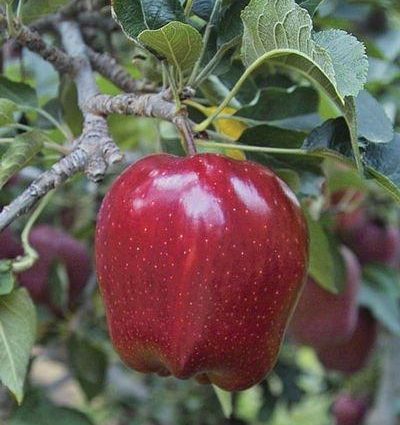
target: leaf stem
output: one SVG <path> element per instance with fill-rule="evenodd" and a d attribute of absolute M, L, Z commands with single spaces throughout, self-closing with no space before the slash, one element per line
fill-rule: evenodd
<path fill-rule="evenodd" d="M 220 8 L 221 0 L 215 0 L 214 6 L 209 20 L 206 26 L 205 32 L 203 38 L 203 43 L 202 50 L 199 57 L 194 66 L 192 72 L 188 81 L 188 86 L 192 86 L 197 76 L 200 67 L 204 58 L 208 46 L 208 42 L 210 38 L 212 29 L 214 25 L 214 20 Z"/>
<path fill-rule="evenodd" d="M 6 12 L 7 26 L 9 33 L 10 37 L 14 37 L 15 35 L 15 31 L 14 24 L 13 19 L 14 21 L 14 16 L 12 8 L 12 5 L 8 3 L 6 3 Z"/>
<path fill-rule="evenodd" d="M 274 154 L 302 155 L 312 155 L 314 154 L 303 149 L 288 149 L 282 148 L 264 147 L 247 145 L 243 145 L 232 143 L 223 143 L 217 142 L 207 141 L 196 139 L 195 141 L 198 146 L 207 147 L 216 147 L 228 149 L 233 149 L 251 152 L 258 152 Z"/>
<path fill-rule="evenodd" d="M 185 16 L 188 17 L 190 16 L 193 6 L 194 2 L 194 0 L 187 0 L 184 11 Z"/>
<path fill-rule="evenodd" d="M 175 81 L 172 75 L 168 66 L 165 66 L 165 72 L 173 95 L 177 110 L 180 110 L 181 108 L 182 107 L 178 89 L 175 83 Z"/>
<path fill-rule="evenodd" d="M 201 123 L 196 126 L 196 131 L 204 131 L 223 110 L 230 102 L 235 96 L 238 92 L 249 76 L 260 66 L 269 59 L 275 56 L 283 56 L 289 54 L 294 54 L 305 57 L 306 59 L 310 59 L 306 55 L 301 52 L 291 49 L 274 49 L 262 55 L 253 62 L 248 67 L 236 83 L 227 96 L 217 109 L 215 113 Z M 335 104 L 344 115 L 343 107 L 345 106 L 343 104 L 339 105 L 337 100 L 333 99 Z M 310 78 L 306 73 L 302 73 L 300 69 L 295 69 L 299 72 L 303 74 L 305 78 Z M 326 91 L 324 87 L 321 84 L 320 87 L 323 91 Z M 328 97 L 333 100 L 329 94 L 328 92 Z M 318 84 L 314 79 L 313 81 Z"/>
<path fill-rule="evenodd" d="M 69 149 L 55 143 L 49 142 L 44 142 L 43 144 L 44 148 L 55 151 L 63 155 L 66 155 L 70 153 Z M 0 138 L 0 144 L 11 144 L 14 142 L 14 138 Z"/>
<path fill-rule="evenodd" d="M 16 13 L 16 17 L 19 18 L 21 17 L 22 8 L 23 4 L 23 0 L 18 0 L 18 3 Z"/>
<path fill-rule="evenodd" d="M 19 259 L 13 263 L 13 272 L 20 273 L 32 267 L 39 258 L 38 254 L 34 248 L 30 245 L 29 240 L 29 235 L 32 228 L 38 218 L 48 203 L 55 191 L 51 191 L 41 200 L 38 206 L 29 218 L 23 230 L 21 235 L 21 239 L 24 251 L 24 256 Z"/>
<path fill-rule="evenodd" d="M 343 110 L 344 118 L 347 124 L 349 131 L 352 148 L 357 168 L 362 175 L 364 172 L 364 167 L 362 162 L 360 148 L 358 142 L 358 137 L 357 126 L 358 128 L 356 107 L 354 99 L 355 98 L 349 97 L 345 99 L 345 105 Z"/>
<path fill-rule="evenodd" d="M 203 68 L 201 72 L 199 72 L 197 77 L 196 77 L 191 85 L 194 88 L 198 87 L 213 71 L 216 68 L 227 51 L 234 47 L 238 40 L 235 39 L 230 42 L 224 45 L 219 49 L 218 49 L 216 53 L 207 65 Z"/>
<path fill-rule="evenodd" d="M 223 101 L 218 107 L 215 112 L 202 122 L 195 127 L 195 130 L 199 132 L 204 131 L 208 128 L 219 114 L 229 105 L 231 100 L 235 97 L 238 92 L 243 84 L 251 74 L 262 62 L 261 58 L 256 61 L 248 68 L 245 71 L 235 85 L 228 94 Z"/>

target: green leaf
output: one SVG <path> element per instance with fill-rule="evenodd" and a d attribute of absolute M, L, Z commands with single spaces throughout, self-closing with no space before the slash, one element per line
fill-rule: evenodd
<path fill-rule="evenodd" d="M 390 143 L 384 143 L 380 144 L 364 141 L 362 156 L 363 163 L 365 167 L 366 175 L 375 180 L 395 201 L 400 203 L 400 164 L 398 160 L 400 153 L 400 134 L 396 133 L 393 139 Z M 322 156 L 335 158 L 345 161 L 354 159 L 349 142 L 350 137 L 348 128 L 343 118 L 338 118 L 334 120 L 328 120 L 321 126 L 312 131 L 305 142 L 303 148 L 311 152 Z"/>
<path fill-rule="evenodd" d="M 362 168 L 361 155 L 359 147 L 358 132 L 358 121 L 356 105 L 354 98 L 349 96 L 345 98 L 345 104 L 342 110 L 345 122 L 348 128 L 349 134 L 349 146 L 352 150 L 352 155 L 359 171 L 362 172 Z"/>
<path fill-rule="evenodd" d="M 179 0 L 112 0 L 112 11 L 114 19 L 119 23 L 128 38 L 135 40 L 142 31 L 149 30 L 159 29 L 172 21 L 178 21 L 185 22 L 185 17 L 184 12 L 181 4 Z"/>
<path fill-rule="evenodd" d="M 363 284 L 359 300 L 362 305 L 368 307 L 372 312 L 377 320 L 378 320 L 391 332 L 400 336 L 400 276 L 399 272 L 387 267 L 380 265 L 367 265 L 363 271 Z"/>
<path fill-rule="evenodd" d="M 103 391 L 104 387 L 108 362 L 107 356 L 102 349 L 97 346 L 94 342 L 85 337 L 77 335 L 73 335 L 69 340 L 68 347 L 70 364 L 74 374 L 88 398 L 91 399 L 95 397 Z"/>
<path fill-rule="evenodd" d="M 299 174 L 295 171 L 291 169 L 277 169 L 275 171 L 278 176 L 292 189 L 292 191 L 296 193 L 300 191 L 301 187 L 301 180 Z"/>
<path fill-rule="evenodd" d="M 376 170 L 372 168 L 368 168 L 365 173 L 371 178 L 384 190 L 391 196 L 393 200 L 400 204 L 400 188 L 392 181 L 386 176 Z"/>
<path fill-rule="evenodd" d="M 291 117 L 309 114 L 316 112 L 318 108 L 319 99 L 318 94 L 315 90 L 309 87 L 297 87 L 294 89 L 288 89 L 272 87 L 260 91 L 259 95 L 255 103 L 239 110 L 236 114 L 242 117 L 249 118 L 256 121 L 271 121 L 282 120 Z"/>
<path fill-rule="evenodd" d="M 177 138 L 162 138 L 160 142 L 161 144 L 162 152 L 164 152 L 172 155 L 181 156 L 186 156 L 186 153 L 182 146 L 182 142 Z"/>
<path fill-rule="evenodd" d="M 238 42 L 243 33 L 243 24 L 241 18 L 240 20 L 241 13 L 244 8 L 249 2 L 249 0 L 236 0 L 228 4 L 223 7 L 219 16 L 216 30 L 218 34 L 217 39 L 217 46 L 220 48 L 232 44 L 236 39 Z"/>
<path fill-rule="evenodd" d="M 400 154 L 400 133 L 395 133 L 394 137 L 390 143 L 378 144 L 370 143 L 366 145 L 363 157 L 366 165 L 387 177 L 396 185 L 399 190 L 400 186 L 400 164 L 399 160 Z"/>
<path fill-rule="evenodd" d="M 47 140 L 47 136 L 40 131 L 34 130 L 16 136 L 13 142 L 4 154 L 0 159 L 0 188 L 2 188 L 7 181 L 17 172 L 25 166 L 43 147 L 44 141 Z"/>
<path fill-rule="evenodd" d="M 217 387 L 213 385 L 213 388 L 221 406 L 223 413 L 226 418 L 228 418 L 232 415 L 233 411 L 233 401 L 232 394 L 233 393 L 222 390 Z"/>
<path fill-rule="evenodd" d="M 247 128 L 243 133 L 239 139 L 238 142 L 245 145 L 249 145 L 268 146 L 273 147 L 273 146 L 290 149 L 302 147 L 301 146 L 306 136 L 306 133 L 284 129 L 266 124 L 256 126 Z"/>
<path fill-rule="evenodd" d="M 180 22 L 169 22 L 166 26 L 156 30 L 146 30 L 140 33 L 138 37 L 139 41 L 157 54 L 157 56 L 164 58 L 182 75 L 191 69 L 201 53 L 203 43 L 202 38 L 199 32 L 191 26 Z"/>
<path fill-rule="evenodd" d="M 319 285 L 328 291 L 334 293 L 340 292 L 343 288 L 344 278 L 344 268 L 343 259 L 337 246 L 330 235 L 327 233 L 321 223 L 312 219 L 307 213 L 307 219 L 310 238 L 310 257 L 309 274 Z"/>
<path fill-rule="evenodd" d="M 46 15 L 52 14 L 57 12 L 61 7 L 67 4 L 70 0 L 26 0 L 23 2 L 22 13 L 22 19 L 25 24 L 28 24 Z"/>
<path fill-rule="evenodd" d="M 14 288 L 15 283 L 15 279 L 14 275 L 12 271 L 12 262 L 9 260 L 0 260 L 0 296 L 7 295 L 11 293 Z"/>
<path fill-rule="evenodd" d="M 210 18 L 215 2 L 215 0 L 194 0 L 192 9 L 193 13 L 200 17 L 206 21 L 208 21 Z"/>
<path fill-rule="evenodd" d="M 18 105 L 22 106 L 37 107 L 38 105 L 38 101 L 36 93 L 33 88 L 26 84 L 12 81 L 3 76 L 0 76 L 0 98 L 4 98 L 9 100 L 13 102 Z"/>
<path fill-rule="evenodd" d="M 324 165 L 327 187 L 330 193 L 333 193 L 341 191 L 350 189 L 354 189 L 358 191 L 366 192 L 368 186 L 365 178 L 353 168 L 339 169 L 335 163 L 331 161 L 327 161 Z"/>
<path fill-rule="evenodd" d="M 311 16 L 313 16 L 317 10 L 320 5 L 324 0 L 296 0 L 296 1 L 300 6 L 308 11 Z"/>
<path fill-rule="evenodd" d="M 245 71 L 242 61 L 234 60 L 225 71 L 218 76 L 218 79 L 222 84 L 225 90 L 230 90 L 234 87 Z M 235 99 L 239 101 L 238 108 L 242 105 L 246 105 L 252 102 L 257 94 L 259 89 L 256 83 L 253 78 L 248 78 L 243 84 L 240 89 L 235 95 Z M 221 90 L 221 96 L 223 99 L 226 95 L 226 91 Z M 204 89 L 204 83 L 208 83 L 212 78 L 206 80 L 201 87 L 202 92 Z M 214 105 L 219 103 L 212 102 Z M 212 98 L 210 96 L 210 101 Z"/>
<path fill-rule="evenodd" d="M 21 403 L 23 396 L 23 389 L 26 372 L 31 350 L 35 341 L 36 331 L 36 314 L 34 306 L 26 290 L 24 289 L 19 289 L 8 295 L 0 297 L 0 379 L 5 386 L 14 394 L 18 402 Z"/>
<path fill-rule="evenodd" d="M 314 39 L 316 43 L 324 48 L 329 52 L 332 62 L 335 74 L 336 83 L 339 91 L 343 96 L 356 96 L 362 89 L 367 80 L 368 70 L 368 61 L 365 50 L 365 46 L 353 36 L 341 30 L 330 30 L 319 32 L 314 34 Z"/>
<path fill-rule="evenodd" d="M 315 43 L 312 39 L 312 21 L 307 11 L 299 6 L 292 0 L 279 0 L 275 1 L 252 0 L 242 13 L 244 28 L 242 51 L 242 57 L 245 64 L 248 68 L 258 60 L 271 63 L 300 72 L 306 77 L 314 81 L 316 85 L 322 87 L 337 104 L 344 104 L 343 97 L 337 89 L 334 69 L 330 55 L 326 50 Z"/>
<path fill-rule="evenodd" d="M 40 393 L 39 390 L 29 392 L 26 399 L 21 407 L 15 411 L 7 425 L 44 425 L 94 425 L 92 421 L 83 413 L 77 410 L 69 408 L 54 405 L 51 401 L 45 398 L 44 394 Z"/>
<path fill-rule="evenodd" d="M 14 118 L 13 114 L 18 110 L 18 106 L 12 101 L 8 99 L 4 98 L 0 98 L 0 127 L 10 124 L 14 122 Z"/>
<path fill-rule="evenodd" d="M 378 143 L 388 143 L 393 140 L 394 134 L 393 124 L 392 124 L 383 108 L 375 98 L 366 91 L 362 90 L 359 94 L 356 100 L 358 128 L 358 136 L 364 138 L 371 142 Z"/>
<path fill-rule="evenodd" d="M 53 305 L 62 312 L 66 312 L 68 308 L 68 302 L 70 286 L 67 269 L 65 264 L 60 261 L 56 261 L 51 265 L 48 280 L 49 278 L 49 288 L 48 288 L 51 305 Z"/>
<path fill-rule="evenodd" d="M 296 71 L 309 80 L 326 94 L 339 111 L 344 115 L 350 131 L 351 141 L 357 166 L 361 170 L 361 163 L 358 148 L 356 115 L 354 102 L 349 97 L 345 98 L 349 91 L 348 81 L 354 81 L 354 70 L 352 66 L 357 70 L 357 87 L 350 93 L 356 95 L 363 85 L 363 76 L 367 74 L 367 63 L 363 46 L 352 39 L 351 44 L 358 47 L 352 53 L 351 59 L 345 61 L 345 67 L 338 63 L 343 59 L 340 52 L 334 49 L 330 43 L 326 42 L 334 57 L 326 49 L 315 42 L 312 37 L 312 21 L 307 11 L 291 0 L 252 0 L 242 13 L 242 18 L 244 25 L 244 31 L 242 49 L 242 58 L 248 69 L 243 79 L 247 78 L 248 74 L 265 62 L 290 71 Z M 365 72 L 361 68 L 365 60 Z M 203 130 L 202 126 L 198 126 L 198 130 Z M 322 41 L 328 38 L 321 36 Z M 209 124 L 205 122 L 203 126 Z"/>

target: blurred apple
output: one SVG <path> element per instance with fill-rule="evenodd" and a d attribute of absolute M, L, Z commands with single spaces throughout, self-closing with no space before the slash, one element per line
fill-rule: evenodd
<path fill-rule="evenodd" d="M 54 310 L 58 310 L 60 306 L 55 306 L 51 296 L 50 279 L 52 270 L 56 264 L 62 264 L 65 268 L 69 284 L 68 293 L 68 305 L 71 309 L 76 303 L 88 280 L 91 270 L 91 260 L 87 250 L 83 244 L 66 233 L 51 226 L 47 225 L 40 225 L 32 230 L 30 237 L 30 242 L 39 255 L 39 259 L 32 268 L 20 274 L 19 279 L 20 283 L 28 289 L 32 297 L 35 302 L 45 304 Z"/>
<path fill-rule="evenodd" d="M 362 425 L 364 419 L 366 415 L 368 407 L 368 404 L 365 399 L 360 398 L 356 398 L 348 394 L 343 393 L 338 396 L 334 403 L 332 413 L 336 420 L 335 425 Z"/>
<path fill-rule="evenodd" d="M 17 240 L 10 229 L 4 229 L 0 234 L 0 259 L 12 259 L 18 256 L 23 254 L 22 246 Z"/>
<path fill-rule="evenodd" d="M 368 310 L 364 309 L 360 309 L 356 328 L 353 334 L 349 340 L 343 343 L 330 345 L 318 350 L 318 356 L 321 362 L 326 368 L 342 372 L 349 375 L 355 373 L 364 368 L 375 345 L 377 334 L 377 325 L 375 320 Z"/>
<path fill-rule="evenodd" d="M 339 294 L 334 294 L 328 291 L 323 288 L 311 278 L 309 278 L 294 314 L 290 324 L 289 333 L 296 342 L 317 348 L 343 342 L 349 339 L 355 328 L 357 321 L 358 310 L 357 303 L 357 298 L 361 284 L 361 267 L 355 255 L 345 246 L 341 250 L 345 265 L 345 279 L 343 292 Z"/>
<path fill-rule="evenodd" d="M 365 209 L 361 208 L 350 213 L 338 217 L 337 224 L 337 232 L 342 240 L 357 256 L 362 264 L 375 263 L 381 263 L 390 266 L 394 266 L 400 254 L 400 231 L 397 227 L 386 224 L 380 219 L 369 217 Z"/>

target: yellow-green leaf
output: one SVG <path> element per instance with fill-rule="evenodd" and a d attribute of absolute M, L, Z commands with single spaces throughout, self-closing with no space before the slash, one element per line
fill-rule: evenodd
<path fill-rule="evenodd" d="M 182 75 L 191 69 L 201 53 L 203 43 L 201 35 L 196 29 L 189 25 L 177 21 L 173 21 L 159 29 L 155 30 L 146 30 L 140 33 L 138 37 L 139 41 L 160 57 L 165 59 L 171 65 Z"/>

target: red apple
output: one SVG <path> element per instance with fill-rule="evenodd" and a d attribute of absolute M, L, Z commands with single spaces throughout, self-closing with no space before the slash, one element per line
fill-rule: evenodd
<path fill-rule="evenodd" d="M 46 304 L 54 309 L 55 307 L 52 303 L 49 282 L 52 267 L 58 262 L 63 263 L 67 271 L 69 286 L 69 306 L 72 307 L 77 301 L 82 291 L 86 284 L 91 272 L 91 261 L 86 248 L 83 244 L 64 232 L 48 225 L 40 225 L 33 229 L 30 235 L 30 242 L 39 255 L 39 259 L 33 267 L 19 275 L 19 282 L 28 289 L 35 302 Z"/>
<path fill-rule="evenodd" d="M 400 230 L 396 227 L 388 225 L 377 219 L 369 218 L 364 208 L 361 208 L 349 214 L 343 216 L 337 221 L 339 235 L 343 241 L 357 256 L 362 264 L 375 263 L 381 263 L 390 266 L 394 266 L 400 254 Z"/>
<path fill-rule="evenodd" d="M 97 220 L 96 256 L 98 277 L 106 308 L 109 328 L 114 345 L 125 363 L 136 370 L 147 373 L 155 372 L 162 376 L 172 375 L 184 379 L 194 376 L 202 383 L 213 383 L 226 390 L 243 390 L 259 382 L 274 367 L 286 327 L 305 280 L 307 268 L 308 249 L 306 224 L 300 206 L 290 189 L 272 172 L 255 163 L 232 160 L 214 153 L 180 158 L 168 155 L 154 155 L 137 162 L 119 177 L 104 200 Z"/>
<path fill-rule="evenodd" d="M 344 343 L 328 346 L 318 350 L 318 356 L 321 362 L 326 368 L 342 372 L 349 375 L 357 372 L 365 366 L 374 347 L 377 336 L 377 326 L 375 320 L 368 310 L 362 309 L 359 311 L 358 322 L 355 331 L 349 340 Z"/>
<path fill-rule="evenodd" d="M 357 299 L 361 283 L 361 268 L 355 255 L 348 248 L 344 247 L 341 249 L 344 260 L 346 277 L 343 292 L 339 294 L 333 294 L 324 289 L 317 283 L 313 279 L 309 278 L 301 297 L 290 324 L 289 332 L 296 342 L 318 348 L 342 342 L 348 340 L 355 328 L 358 314 Z"/>
<path fill-rule="evenodd" d="M 11 230 L 5 228 L 0 234 L 0 259 L 12 259 L 18 256 L 23 254 L 22 246 L 16 239 L 13 234 Z"/>
<path fill-rule="evenodd" d="M 335 401 L 333 407 L 333 414 L 336 421 L 336 425 L 362 425 L 364 419 L 367 413 L 368 405 L 365 399 L 360 398 L 356 398 L 348 394 L 341 394 Z"/>

